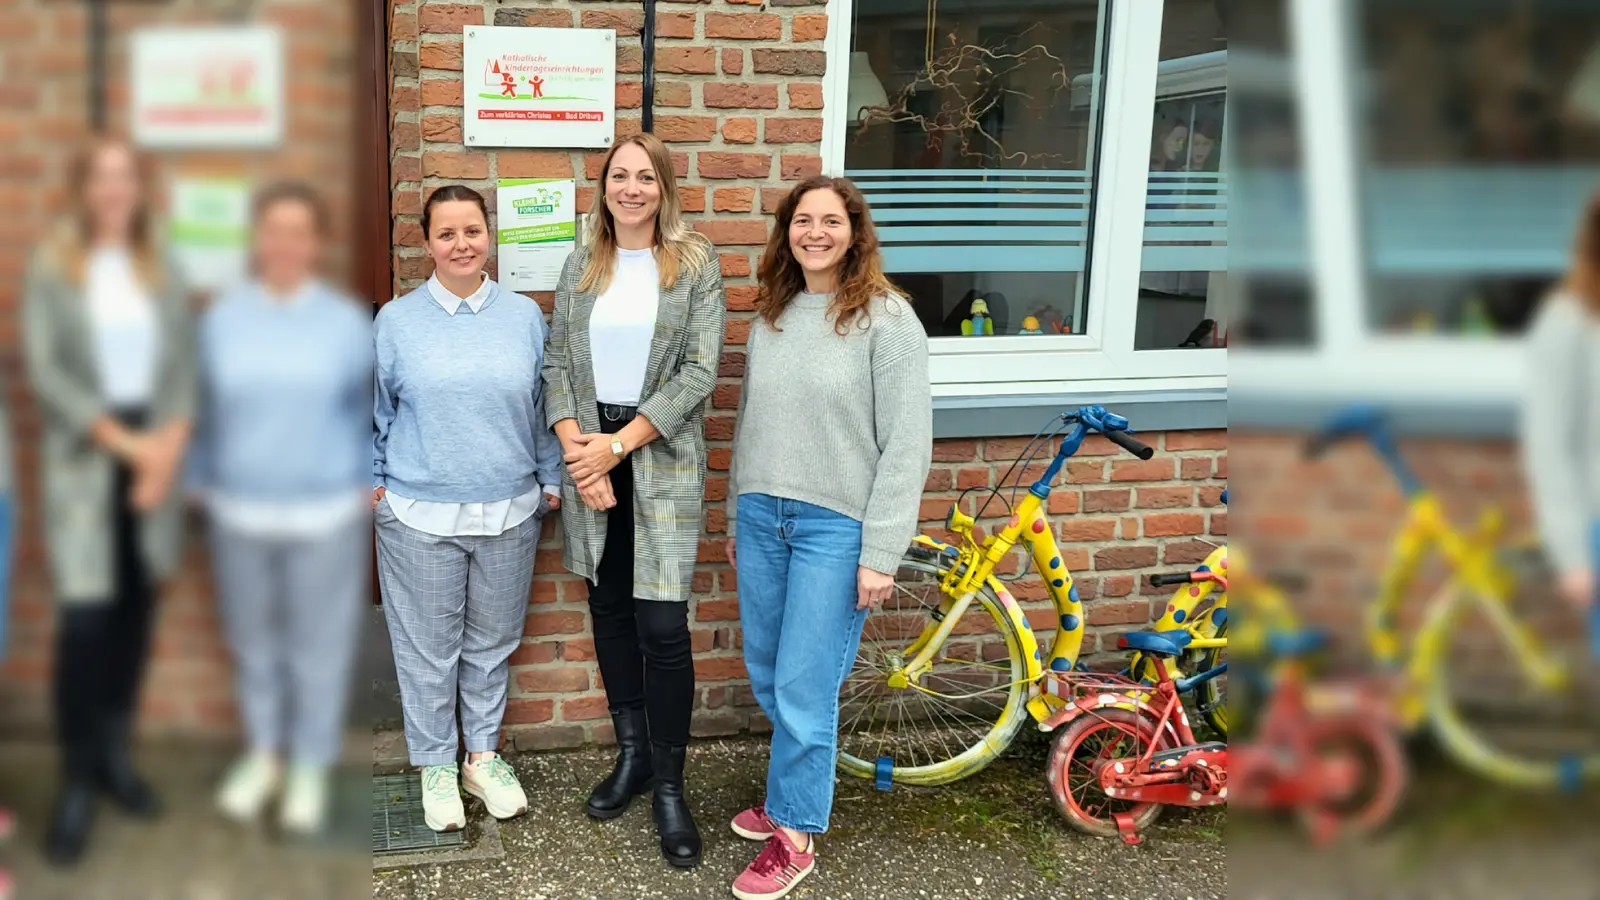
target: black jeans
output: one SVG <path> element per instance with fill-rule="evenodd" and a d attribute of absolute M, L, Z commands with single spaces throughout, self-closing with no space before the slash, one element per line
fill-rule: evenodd
<path fill-rule="evenodd" d="M 57 730 L 67 778 L 85 778 L 100 763 L 109 741 L 129 741 L 137 698 L 150 642 L 155 591 L 139 547 L 138 515 L 131 506 L 132 472 L 120 462 L 115 467 L 112 502 L 114 581 L 112 596 L 97 603 L 61 606 L 59 613 L 54 677 Z M 136 427 L 144 418 L 136 412 L 118 415 L 127 424 Z"/>
<path fill-rule="evenodd" d="M 634 598 L 634 480 L 630 461 L 625 460 L 609 472 L 616 504 L 608 513 L 604 551 L 589 589 L 589 604 L 598 665 L 604 682 L 611 710 L 646 707 L 652 742 L 681 747 L 688 743 L 695 686 L 687 603 Z M 600 419 L 603 434 L 615 434 L 632 418 L 632 410 L 619 417 L 619 407 L 602 407 Z"/>

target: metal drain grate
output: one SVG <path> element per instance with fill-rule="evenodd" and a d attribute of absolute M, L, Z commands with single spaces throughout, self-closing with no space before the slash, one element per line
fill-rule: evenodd
<path fill-rule="evenodd" d="M 413 772 L 376 776 L 372 777 L 372 853 L 382 854 L 465 847 L 467 842 L 465 831 L 436 833 L 425 825 L 419 773 Z"/>

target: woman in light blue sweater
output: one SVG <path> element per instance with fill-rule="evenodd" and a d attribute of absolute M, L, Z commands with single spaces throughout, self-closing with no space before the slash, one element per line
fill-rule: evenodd
<path fill-rule="evenodd" d="M 255 280 L 222 294 L 201 320 L 199 358 L 202 398 L 190 463 L 192 480 L 203 494 L 210 517 L 213 573 L 221 616 L 237 667 L 236 692 L 250 750 L 228 773 L 217 799 L 222 812 L 236 820 L 253 820 L 282 787 L 281 820 L 288 831 L 318 832 L 325 817 L 329 765 L 337 759 L 361 608 L 369 601 L 369 571 L 361 562 L 371 551 L 367 494 L 373 357 L 369 311 L 316 278 L 316 265 L 327 217 L 319 198 L 304 186 L 287 184 L 270 187 L 256 198 L 253 240 Z"/>
<path fill-rule="evenodd" d="M 506 704 L 508 661 L 523 632 L 542 515 L 559 505 L 562 452 L 547 423 L 540 375 L 546 331 L 542 310 L 527 297 L 504 290 L 484 273 L 492 241 L 484 198 L 468 187 L 452 185 L 436 189 L 425 202 L 421 224 L 436 271 L 424 286 L 384 306 L 376 319 L 376 389 L 372 503 L 375 509 L 380 587 L 397 669 L 410 762 L 422 769 L 425 821 L 436 832 L 465 827 L 460 788 L 479 798 L 496 819 L 525 813 L 528 802 L 510 766 L 496 754 Z M 456 713 L 458 697 L 468 761 L 459 769 Z"/>

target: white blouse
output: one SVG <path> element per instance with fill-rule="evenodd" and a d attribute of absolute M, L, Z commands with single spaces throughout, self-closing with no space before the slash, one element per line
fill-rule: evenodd
<path fill-rule="evenodd" d="M 384 495 L 391 511 L 403 525 L 436 536 L 492 536 L 501 534 L 521 524 L 538 512 L 542 501 L 541 493 L 559 498 L 560 485 L 546 485 L 511 499 L 486 502 L 449 502 L 413 500 L 387 490 Z M 459 297 L 445 288 L 435 275 L 426 283 L 429 293 L 449 315 L 454 316 L 465 309 L 476 316 L 488 298 L 490 282 L 485 274 L 478 290 L 468 297 Z"/>
<path fill-rule="evenodd" d="M 633 250 L 619 249 L 611 284 L 596 300 L 590 317 L 589 332 L 596 399 L 602 403 L 618 406 L 637 406 L 640 401 L 655 328 L 659 298 L 659 273 L 653 249 Z"/>
<path fill-rule="evenodd" d="M 103 396 L 112 407 L 142 406 L 149 403 L 154 395 L 160 344 L 157 310 L 147 290 L 136 274 L 130 254 L 120 247 L 93 250 L 87 262 L 87 307 Z"/>

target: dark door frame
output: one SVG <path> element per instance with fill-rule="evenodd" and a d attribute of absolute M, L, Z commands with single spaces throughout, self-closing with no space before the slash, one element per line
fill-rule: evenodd
<path fill-rule="evenodd" d="M 360 0 L 357 15 L 356 113 L 354 135 L 355 169 L 352 225 L 355 251 L 353 286 L 357 295 L 372 303 L 374 311 L 393 294 L 391 233 L 390 138 L 390 0 Z"/>

